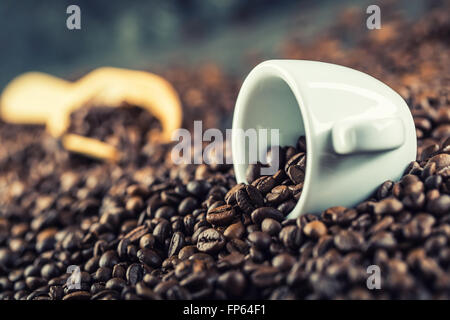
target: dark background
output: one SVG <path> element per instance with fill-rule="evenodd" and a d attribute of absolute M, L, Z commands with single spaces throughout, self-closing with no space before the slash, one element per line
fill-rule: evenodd
<path fill-rule="evenodd" d="M 142 68 L 156 71 L 169 65 L 181 65 L 194 68 L 199 64 L 215 62 L 231 73 L 245 75 L 252 67 L 248 60 L 254 58 L 261 60 L 280 57 L 280 42 L 292 33 L 299 34 L 307 41 L 333 22 L 342 8 L 352 6 L 364 12 L 369 4 L 377 4 L 381 7 L 383 20 L 383 5 L 393 1 L 351 0 L 294 1 L 286 0 L 234 0 L 216 1 L 210 0 L 134 1 L 89 0 L 83 1 L 51 0 L 0 0 L 0 59 L 1 63 L 0 88 L 18 74 L 32 70 L 41 71 L 69 78 L 77 76 L 97 67 L 106 65 L 131 68 Z M 67 30 L 66 25 L 66 7 L 72 3 L 81 7 L 81 30 Z M 408 17 L 413 18 L 419 14 L 423 6 L 424 0 L 399 1 Z M 365 28 L 365 21 L 361 21 L 361 28 Z"/>

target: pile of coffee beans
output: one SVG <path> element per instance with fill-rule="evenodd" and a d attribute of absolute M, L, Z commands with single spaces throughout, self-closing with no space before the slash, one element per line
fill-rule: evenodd
<path fill-rule="evenodd" d="M 300 197 L 302 192 L 306 169 L 306 141 L 305 136 L 300 136 L 296 146 L 272 147 L 277 149 L 274 154 L 278 156 L 278 161 L 270 161 L 272 148 L 268 153 L 269 163 L 265 165 L 258 163 L 249 165 L 246 174 L 246 180 L 250 185 L 239 184 L 232 188 L 225 198 L 228 205 L 232 205 L 237 204 L 242 211 L 246 213 L 251 213 L 258 207 L 263 206 L 277 208 L 277 211 L 268 209 L 264 211 L 272 211 L 274 215 L 281 212 L 284 217 L 292 211 Z M 262 175 L 262 167 L 275 167 L 280 168 L 272 175 Z"/>
<path fill-rule="evenodd" d="M 250 167 L 247 173 L 248 185 L 236 184 L 232 166 L 224 164 L 174 165 L 170 158 L 170 146 L 148 143 L 145 138 L 149 131 L 159 127 L 148 113 L 131 109 L 102 109 L 100 114 L 107 122 L 97 121 L 99 109 L 80 110 L 73 115 L 72 132 L 99 138 L 127 151 L 131 145 L 135 156 L 116 164 L 99 162 L 68 153 L 41 128 L 0 124 L 0 299 L 60 300 L 87 299 L 398 299 L 450 299 L 450 106 L 448 79 L 450 64 L 448 8 L 443 4 L 429 10 L 422 19 L 412 22 L 402 20 L 398 15 L 384 15 L 382 30 L 369 31 L 351 48 L 345 48 L 345 34 L 357 39 L 354 11 L 346 11 L 342 20 L 314 43 L 306 44 L 292 38 L 285 47 L 285 57 L 317 59 L 347 65 L 377 76 L 400 92 L 410 106 L 416 124 L 419 150 L 416 160 L 409 165 L 400 181 L 386 181 L 375 190 L 373 196 L 353 208 L 331 207 L 317 215 L 306 214 L 294 220 L 284 219 L 300 196 L 304 177 L 306 146 L 302 137 L 295 147 L 280 147 L 281 169 L 274 176 L 260 176 L 261 163 Z M 188 119 L 209 119 L 208 125 L 217 126 L 221 121 L 214 114 L 231 114 L 230 102 L 237 92 L 237 87 L 213 67 L 208 67 L 209 72 L 199 75 L 198 71 L 166 72 L 166 76 L 175 84 L 185 105 L 189 105 Z M 374 265 L 379 268 L 380 289 L 370 289 L 367 282 Z M 127 121 L 136 116 L 136 111 L 146 122 Z"/>

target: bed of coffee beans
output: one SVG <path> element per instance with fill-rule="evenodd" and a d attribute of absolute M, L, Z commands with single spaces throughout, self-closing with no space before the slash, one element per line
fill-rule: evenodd
<path fill-rule="evenodd" d="M 412 111 L 417 128 L 418 146 L 417 160 L 409 165 L 400 181 L 386 181 L 375 190 L 372 197 L 353 208 L 332 207 L 316 215 L 306 214 L 292 221 L 284 218 L 301 194 L 306 146 L 301 138 L 296 146 L 282 148 L 283 164 L 274 176 L 259 176 L 260 165 L 252 166 L 247 173 L 248 185 L 236 185 L 232 166 L 220 164 L 174 166 L 170 160 L 170 146 L 147 143 L 144 136 L 159 125 L 143 112 L 138 116 L 150 120 L 140 125 L 128 120 L 138 111 L 130 109 L 100 110 L 108 125 L 95 121 L 98 110 L 81 110 L 73 116 L 72 131 L 111 141 L 122 141 L 115 146 L 124 150 L 132 144 L 135 155 L 131 160 L 115 164 L 99 162 L 68 153 L 40 127 L 19 126 L 0 123 L 0 298 L 37 300 L 116 299 L 450 299 L 450 107 L 448 75 L 450 66 L 448 7 L 435 1 L 421 19 L 409 23 L 397 15 L 383 15 L 383 29 L 365 32 L 352 48 L 345 48 L 345 34 L 357 40 L 358 15 L 351 9 L 345 11 L 341 20 L 314 43 L 304 44 L 294 36 L 283 48 L 287 58 L 312 58 L 350 66 L 369 73 L 387 82 L 404 97 Z M 218 114 L 231 114 L 228 104 L 238 89 L 212 67 L 208 67 L 209 73 L 167 71 L 166 75 L 176 86 L 185 105 L 189 105 L 188 117 L 208 120 L 212 127 L 221 122 L 210 109 L 218 107 Z M 381 289 L 369 290 L 367 268 L 372 265 L 380 267 Z"/>

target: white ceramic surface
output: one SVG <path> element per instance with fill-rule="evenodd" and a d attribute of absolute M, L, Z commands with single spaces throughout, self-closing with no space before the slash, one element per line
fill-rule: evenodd
<path fill-rule="evenodd" d="M 294 145 L 299 135 L 305 135 L 307 144 L 307 165 L 303 191 L 300 199 L 288 218 L 294 218 L 304 213 L 319 213 L 328 207 L 340 205 L 350 207 L 369 197 L 380 184 L 389 179 L 398 181 L 407 166 L 416 156 L 416 134 L 412 116 L 406 103 L 397 93 L 380 81 L 364 73 L 342 66 L 321 62 L 298 60 L 269 60 L 256 66 L 244 81 L 237 100 L 233 120 L 232 148 L 235 173 L 238 183 L 246 182 L 245 173 L 247 164 L 237 164 L 236 159 L 241 158 L 247 151 L 241 135 L 234 134 L 236 129 L 263 128 L 280 130 L 280 145 Z"/>

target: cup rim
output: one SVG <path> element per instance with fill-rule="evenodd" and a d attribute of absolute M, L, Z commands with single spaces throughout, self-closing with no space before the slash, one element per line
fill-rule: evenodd
<path fill-rule="evenodd" d="M 306 154 L 307 162 L 303 186 L 302 193 L 294 208 L 285 218 L 290 219 L 299 217 L 306 203 L 310 189 L 312 170 L 315 165 L 315 148 L 311 137 L 314 133 L 312 131 L 313 127 L 310 118 L 310 114 L 308 108 L 306 108 L 301 88 L 301 84 L 296 81 L 289 70 L 283 65 L 279 64 L 277 60 L 268 60 L 257 65 L 248 75 L 244 81 L 239 92 L 233 117 L 232 130 L 233 128 L 232 143 L 233 167 L 234 165 L 236 179 L 238 183 L 248 183 L 245 176 L 245 170 L 238 170 L 238 165 L 236 165 L 236 161 L 237 138 L 235 133 L 235 129 L 241 129 L 244 127 L 242 121 L 242 116 L 246 111 L 249 104 L 248 96 L 261 80 L 269 78 L 276 78 L 282 80 L 289 88 L 295 99 L 298 108 L 299 108 L 302 119 L 299 119 L 304 125 L 307 150 Z M 285 62 L 290 60 L 281 60 Z"/>

